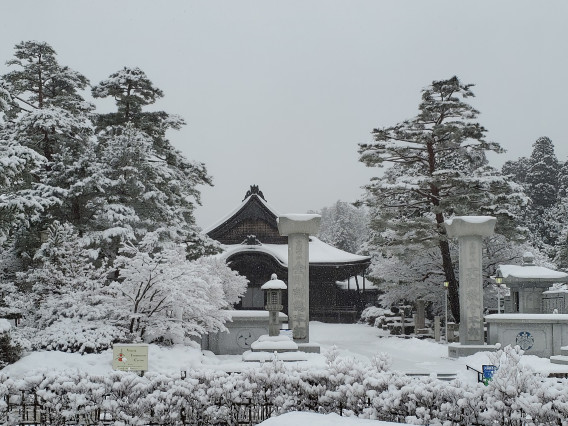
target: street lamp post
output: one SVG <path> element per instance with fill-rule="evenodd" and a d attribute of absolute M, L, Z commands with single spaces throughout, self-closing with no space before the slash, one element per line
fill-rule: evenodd
<path fill-rule="evenodd" d="M 449 283 L 448 281 L 444 281 L 443 286 L 444 284 L 445 304 L 445 333 L 446 343 L 450 343 L 448 341 L 448 293 Z"/>

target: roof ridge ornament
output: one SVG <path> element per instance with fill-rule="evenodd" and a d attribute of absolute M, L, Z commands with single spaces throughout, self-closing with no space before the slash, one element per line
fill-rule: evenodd
<path fill-rule="evenodd" d="M 267 200 L 265 199 L 263 194 L 260 190 L 258 185 L 251 185 L 249 190 L 247 191 L 243 201 L 250 197 L 250 196 L 255 195 L 259 196 L 261 198 L 266 202 Z"/>
<path fill-rule="evenodd" d="M 255 235 L 247 235 L 246 237 L 241 244 L 242 245 L 262 245 L 262 244 Z"/>

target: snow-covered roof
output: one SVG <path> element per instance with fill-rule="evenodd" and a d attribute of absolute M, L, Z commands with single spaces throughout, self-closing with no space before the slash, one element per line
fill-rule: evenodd
<path fill-rule="evenodd" d="M 371 257 L 352 254 L 339 249 L 327 244 L 316 237 L 311 236 L 309 244 L 309 264 L 316 264 L 339 263 L 341 264 L 360 263 L 369 261 Z M 234 245 L 223 245 L 224 250 L 220 257 L 226 259 L 238 253 L 252 252 L 265 253 L 271 256 L 280 264 L 286 268 L 288 265 L 288 244 L 272 244 L 250 245 L 236 244 Z"/>
<path fill-rule="evenodd" d="M 525 282 L 529 281 L 534 282 L 545 282 L 549 283 L 560 282 L 568 282 L 568 274 L 550 269 L 545 267 L 532 265 L 498 265 L 498 275 L 502 276 L 506 282 Z"/>
<path fill-rule="evenodd" d="M 246 197 L 241 203 L 241 204 L 234 209 L 229 213 L 211 225 L 207 228 L 203 230 L 203 233 L 207 234 L 223 224 L 228 220 L 235 215 L 241 210 L 243 209 L 248 202 L 250 197 Z M 275 215 L 275 217 L 279 217 L 281 215 L 264 200 L 258 196 L 255 198 L 267 208 L 271 213 Z"/>

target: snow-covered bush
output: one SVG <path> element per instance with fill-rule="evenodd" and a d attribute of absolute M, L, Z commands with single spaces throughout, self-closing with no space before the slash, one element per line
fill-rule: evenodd
<path fill-rule="evenodd" d="M 107 294 L 105 282 L 108 271 L 104 267 L 95 268 L 91 253 L 84 245 L 75 228 L 68 223 L 62 224 L 55 222 L 47 229 L 47 240 L 35 254 L 33 267 L 17 274 L 17 290 L 9 294 L 11 303 L 16 307 L 23 317 L 21 324 L 15 331 L 18 337 L 29 340 L 33 349 L 58 350 L 83 353 L 98 352 L 109 348 L 111 344 L 124 337 L 125 332 L 113 326 L 114 313 L 110 295 Z"/>
<path fill-rule="evenodd" d="M 113 343 L 140 340 L 161 343 L 186 343 L 190 337 L 212 331 L 223 330 L 225 321 L 229 318 L 228 310 L 246 290 L 247 279 L 229 269 L 223 261 L 215 258 L 203 258 L 187 261 L 184 247 L 172 245 L 165 247 L 159 242 L 159 233 L 148 233 L 138 245 L 126 245 L 114 264 L 120 271 L 119 279 L 108 285 L 109 270 L 101 266 L 97 268 L 93 265 L 93 255 L 72 225 L 55 223 L 49 227 L 47 240 L 36 253 L 33 268 L 17 274 L 17 285 L 5 286 L 10 305 L 24 317 L 15 337 L 30 341 L 32 349 L 55 350 L 84 353 L 100 352 L 109 348 Z"/>
<path fill-rule="evenodd" d="M 4 367 L 17 361 L 21 357 L 22 349 L 18 344 L 13 342 L 10 335 L 11 326 L 7 319 L 0 319 L 0 369 Z"/>
<path fill-rule="evenodd" d="M 365 308 L 361 314 L 360 321 L 369 325 L 373 325 L 378 317 L 384 316 L 386 312 L 390 313 L 390 311 L 376 306 L 372 306 Z"/>
<path fill-rule="evenodd" d="M 41 330 L 31 337 L 32 346 L 34 350 L 48 350 L 68 352 L 89 353 L 99 353 L 107 349 L 112 348 L 113 343 L 121 342 L 124 343 L 130 341 L 125 329 L 106 321 L 97 321 L 77 322 L 76 320 L 68 318 L 64 318 Z"/>
<path fill-rule="evenodd" d="M 42 408 L 49 409 L 51 424 L 96 424 L 102 417 L 113 420 L 115 424 L 215 424 L 236 425 L 252 412 L 254 425 L 266 417 L 293 411 L 309 411 L 412 424 L 451 425 L 565 425 L 568 411 L 567 380 L 551 380 L 536 376 L 519 364 L 520 350 L 508 347 L 495 355 L 499 369 L 488 387 L 478 383 L 444 382 L 432 377 L 417 378 L 379 368 L 370 368 L 370 364 L 337 356 L 323 367 L 307 369 L 300 365 L 290 366 L 278 361 L 239 373 L 229 373 L 211 370 L 189 371 L 184 381 L 178 376 L 148 373 L 141 377 L 133 373 L 115 372 L 102 376 L 76 372 L 34 372 L 19 380 L 13 380 L 0 373 L 0 424 L 11 424 L 11 416 L 18 416 L 18 410 L 7 411 L 7 403 L 21 405 L 21 392 L 32 402 L 37 394 Z"/>
<path fill-rule="evenodd" d="M 158 233 L 148 233 L 137 247 L 126 243 L 115 263 L 120 269 L 119 279 L 110 284 L 108 289 L 116 312 L 122 313 L 121 319 L 124 328 L 139 339 L 149 342 L 182 343 L 194 336 L 225 329 L 224 324 L 230 317 L 228 311 L 246 289 L 247 280 L 230 270 L 225 263 L 215 259 L 203 258 L 191 261 L 187 260 L 185 250 L 181 246 L 159 247 Z"/>

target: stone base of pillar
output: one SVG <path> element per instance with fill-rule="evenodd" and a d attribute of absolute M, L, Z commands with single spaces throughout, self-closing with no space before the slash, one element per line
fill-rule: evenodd
<path fill-rule="evenodd" d="M 320 353 L 321 349 L 319 344 L 315 343 L 298 343 L 298 350 L 302 352 L 309 353 Z"/>
<path fill-rule="evenodd" d="M 287 362 L 306 361 L 307 358 L 304 352 L 299 351 L 298 345 L 288 336 L 284 335 L 276 336 L 262 335 L 256 341 L 251 344 L 251 351 L 247 351 L 244 353 L 242 358 L 244 362 L 265 362 L 277 360 Z"/>
<path fill-rule="evenodd" d="M 448 346 L 448 354 L 450 358 L 456 358 L 469 356 L 477 353 L 486 351 L 493 352 L 499 349 L 494 345 L 462 345 L 458 343 L 454 343 L 449 345 Z"/>
<path fill-rule="evenodd" d="M 307 355 L 303 352 L 272 352 L 274 353 L 263 351 L 256 352 L 250 351 L 246 351 L 242 356 L 243 362 L 260 362 L 260 363 L 277 361 L 288 362 L 296 362 L 307 361 Z"/>

